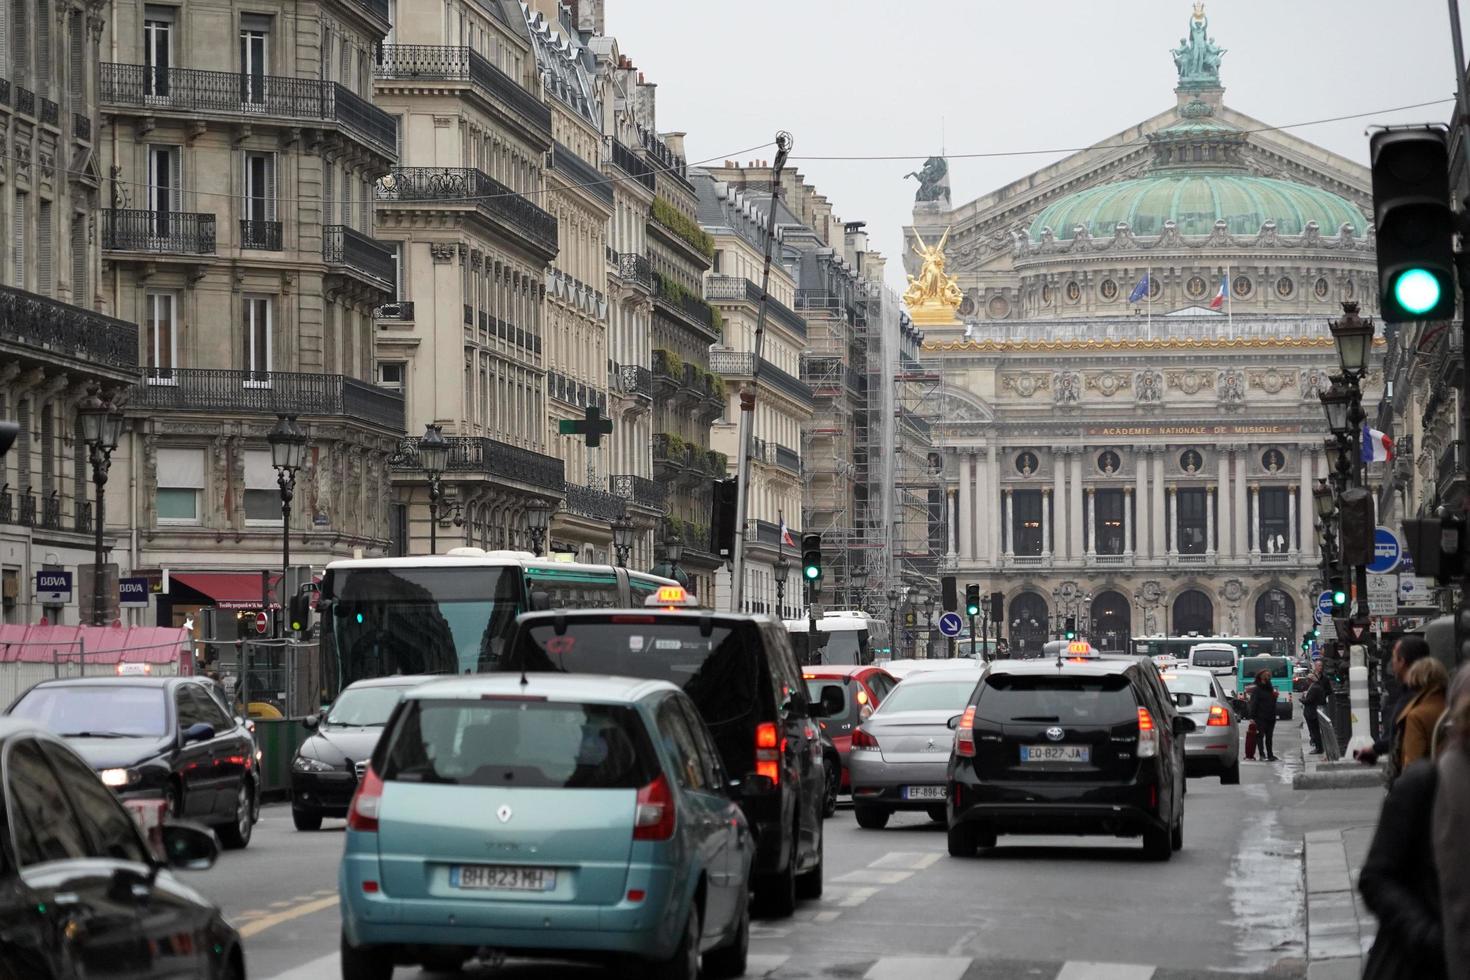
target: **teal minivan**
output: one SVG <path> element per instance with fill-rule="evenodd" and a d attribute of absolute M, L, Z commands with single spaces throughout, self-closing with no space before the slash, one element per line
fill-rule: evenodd
<path fill-rule="evenodd" d="M 745 970 L 750 918 L 749 893 L 754 841 L 716 747 L 688 696 L 667 681 L 581 675 L 502 673 L 435 680 L 406 692 L 384 731 L 351 804 L 339 880 L 342 921 L 341 961 L 344 980 L 387 980 L 398 963 L 452 971 L 485 948 L 519 956 L 607 961 L 660 980 L 740 976 Z"/>
<path fill-rule="evenodd" d="M 1255 676 L 1263 669 L 1271 670 L 1272 684 L 1279 694 L 1276 706 L 1278 720 L 1290 720 L 1292 716 L 1293 686 L 1293 664 L 1289 657 L 1267 655 L 1243 657 L 1238 660 L 1236 671 L 1236 694 L 1242 698 L 1247 697 L 1247 688 L 1254 683 Z"/>

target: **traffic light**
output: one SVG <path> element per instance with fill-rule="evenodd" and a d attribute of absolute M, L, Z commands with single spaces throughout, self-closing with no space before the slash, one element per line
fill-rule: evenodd
<path fill-rule="evenodd" d="M 1066 617 L 1064 625 L 1064 638 L 1070 641 L 1076 639 L 1076 621 L 1075 617 Z"/>
<path fill-rule="evenodd" d="M 287 626 L 293 633 L 307 633 L 311 627 L 311 591 L 307 590 L 296 593 L 289 598 Z"/>
<path fill-rule="evenodd" d="M 1441 585 L 1447 584 L 1463 575 L 1466 546 L 1465 520 L 1452 514 L 1441 518 L 1405 519 L 1402 524 L 1406 544 L 1418 574 L 1433 578 Z"/>
<path fill-rule="evenodd" d="M 1338 576 L 1334 576 L 1329 585 L 1329 591 L 1331 592 L 1332 616 L 1336 618 L 1348 615 L 1348 594 L 1343 580 Z"/>
<path fill-rule="evenodd" d="M 967 616 L 972 617 L 978 616 L 980 612 L 980 591 L 978 585 L 972 584 L 966 586 L 966 612 Z"/>
<path fill-rule="evenodd" d="M 990 605 L 989 617 L 992 623 L 999 624 L 1003 622 L 1004 616 L 1004 595 L 1000 592 L 992 592 L 989 597 Z"/>
<path fill-rule="evenodd" d="M 712 553 L 722 556 L 733 556 L 738 488 L 738 481 L 734 478 L 714 480 L 712 484 L 712 506 L 710 530 L 710 546 Z"/>
<path fill-rule="evenodd" d="M 822 576 L 821 536 L 817 533 L 803 533 L 802 538 L 802 571 L 803 579 L 810 583 L 816 583 Z"/>
<path fill-rule="evenodd" d="M 957 584 L 956 577 L 952 575 L 941 576 L 942 600 L 942 607 L 944 612 L 954 612 L 957 607 Z"/>
<path fill-rule="evenodd" d="M 1450 206 L 1449 147 L 1447 130 L 1437 125 L 1379 131 L 1369 138 L 1380 294 L 1380 315 L 1385 322 L 1396 322 L 1451 319 L 1455 311 L 1455 285 L 1453 243 L 1455 219 Z"/>
<path fill-rule="evenodd" d="M 1353 487 L 1342 492 L 1339 497 L 1339 558 L 1345 566 L 1369 565 L 1374 561 L 1375 549 L 1376 510 L 1372 493 L 1363 487 Z"/>

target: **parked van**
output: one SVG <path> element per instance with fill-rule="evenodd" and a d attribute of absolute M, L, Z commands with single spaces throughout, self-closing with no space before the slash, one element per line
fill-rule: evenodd
<path fill-rule="evenodd" d="M 1217 675 L 1229 677 L 1235 675 L 1239 657 L 1236 647 L 1227 643 L 1199 643 L 1190 648 L 1188 662 L 1189 666 L 1207 670 Z"/>

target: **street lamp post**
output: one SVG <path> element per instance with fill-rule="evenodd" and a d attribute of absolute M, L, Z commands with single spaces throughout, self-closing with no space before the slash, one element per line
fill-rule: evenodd
<path fill-rule="evenodd" d="M 633 543 L 635 527 L 631 518 L 624 516 L 614 519 L 611 523 L 613 541 L 617 561 L 620 567 L 626 568 Z"/>
<path fill-rule="evenodd" d="M 526 507 L 526 516 L 528 529 L 531 536 L 532 550 L 534 555 L 538 557 L 542 556 L 545 539 L 552 515 L 554 511 L 554 504 L 538 499 Z"/>
<path fill-rule="evenodd" d="M 99 626 L 105 625 L 104 576 L 104 529 L 105 521 L 104 496 L 111 456 L 119 442 L 124 419 L 113 403 L 102 399 L 98 386 L 93 386 L 78 408 L 83 440 L 87 444 L 93 482 L 95 486 L 94 543 L 93 624 Z"/>
<path fill-rule="evenodd" d="M 924 623 L 926 656 L 932 658 L 934 652 L 933 636 L 933 615 L 936 604 L 935 596 L 925 595 L 923 602 L 925 616 Z"/>
<path fill-rule="evenodd" d="M 777 611 L 778 617 L 784 619 L 784 602 L 785 586 L 790 570 L 791 564 L 782 553 L 773 566 L 773 576 L 775 587 Z"/>
<path fill-rule="evenodd" d="M 869 575 L 867 566 L 859 565 L 850 572 L 848 577 L 853 591 L 853 607 L 857 609 L 863 609 L 864 596 Z"/>
<path fill-rule="evenodd" d="M 896 654 L 898 645 L 897 641 L 896 614 L 901 599 L 896 589 L 890 588 L 886 594 L 890 615 L 890 658 Z"/>
<path fill-rule="evenodd" d="M 281 581 L 281 606 L 285 617 L 289 597 L 286 592 L 290 564 L 290 519 L 296 473 L 303 466 L 307 441 L 306 433 L 298 426 L 294 415 L 278 414 L 278 423 L 268 435 L 267 440 L 271 448 L 272 463 L 278 472 L 278 483 L 281 501 L 282 519 L 283 575 Z"/>
<path fill-rule="evenodd" d="M 430 554 L 437 554 L 437 529 L 443 492 L 441 477 L 448 465 L 449 445 L 442 435 L 442 426 L 433 424 L 426 424 L 425 434 L 420 439 L 417 449 L 420 467 L 424 471 L 429 483 L 430 538 Z"/>

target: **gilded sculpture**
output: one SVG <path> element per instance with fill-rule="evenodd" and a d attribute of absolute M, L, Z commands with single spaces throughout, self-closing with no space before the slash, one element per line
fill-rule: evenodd
<path fill-rule="evenodd" d="M 958 324 L 955 311 L 964 299 L 955 276 L 945 273 L 944 250 L 950 231 L 947 227 L 938 243 L 932 246 L 926 244 L 919 234 L 915 232 L 916 243 L 912 248 L 922 261 L 918 276 L 909 276 L 903 299 L 916 325 Z"/>

